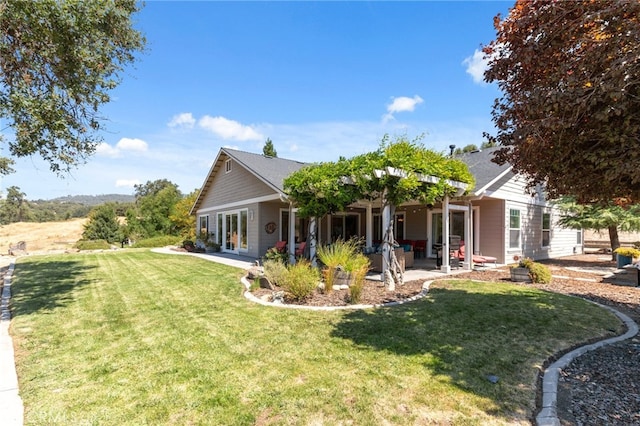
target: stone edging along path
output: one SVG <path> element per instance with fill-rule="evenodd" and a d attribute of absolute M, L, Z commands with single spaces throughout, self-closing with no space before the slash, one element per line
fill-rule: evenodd
<path fill-rule="evenodd" d="M 568 352 L 545 369 L 542 381 L 542 405 L 536 417 L 536 426 L 557 426 L 561 424 L 557 414 L 558 381 L 560 371 L 581 355 L 604 346 L 628 339 L 636 335 L 639 330 L 638 325 L 629 317 L 613 308 L 584 299 L 615 314 L 625 325 L 628 331 L 624 334 L 583 346 Z M 244 297 L 253 302 L 266 306 L 271 306 L 279 308 L 301 309 L 320 311 L 366 309 L 395 306 L 417 300 L 426 296 L 433 281 L 425 281 L 421 292 L 414 296 L 405 300 L 376 305 L 354 305 L 333 307 L 329 306 L 313 306 L 278 304 L 265 301 L 254 296 L 249 290 L 251 285 L 246 277 L 242 277 L 241 281 L 245 288 Z"/>

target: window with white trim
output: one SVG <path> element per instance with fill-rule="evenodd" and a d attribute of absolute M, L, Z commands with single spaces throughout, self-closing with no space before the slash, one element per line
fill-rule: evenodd
<path fill-rule="evenodd" d="M 510 209 L 509 226 L 509 248 L 520 248 L 521 223 L 520 222 L 520 210 L 514 209 Z"/>
<path fill-rule="evenodd" d="M 227 173 L 231 172 L 232 168 L 232 161 L 233 160 L 229 159 L 225 161 L 225 173 Z"/>
<path fill-rule="evenodd" d="M 542 247 L 549 247 L 550 243 L 551 225 L 551 217 L 550 213 L 543 213 L 542 218 Z"/>
<path fill-rule="evenodd" d="M 582 230 L 578 230 L 576 234 L 576 244 L 578 245 L 582 245 L 582 238 L 583 234 Z"/>

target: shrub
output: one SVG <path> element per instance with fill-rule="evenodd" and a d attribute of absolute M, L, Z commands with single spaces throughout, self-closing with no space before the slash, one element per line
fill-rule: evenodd
<path fill-rule="evenodd" d="M 546 284 L 550 283 L 552 278 L 551 272 L 547 266 L 536 262 L 532 262 L 529 268 L 529 275 L 531 278 L 533 283 L 537 283 Z"/>
<path fill-rule="evenodd" d="M 550 283 L 552 278 L 550 269 L 545 265 L 535 262 L 529 258 L 522 258 L 519 262 L 517 266 L 529 269 L 528 270 L 528 274 L 531 279 L 533 283 L 537 283 L 546 284 Z"/>
<path fill-rule="evenodd" d="M 110 244 L 104 239 L 98 240 L 80 240 L 75 244 L 75 248 L 79 250 L 103 250 L 107 249 L 107 250 L 111 248 Z"/>
<path fill-rule="evenodd" d="M 275 285 L 282 286 L 287 277 L 287 266 L 282 262 L 278 260 L 266 260 L 263 264 L 264 275 L 271 283 Z"/>
<path fill-rule="evenodd" d="M 277 261 L 285 265 L 288 263 L 289 256 L 288 253 L 278 251 L 275 247 L 271 247 L 266 253 L 264 257 L 265 261 Z"/>
<path fill-rule="evenodd" d="M 163 247 L 171 245 L 179 245 L 181 242 L 181 237 L 177 236 L 159 236 L 136 241 L 133 245 L 134 248 L 146 248 Z"/>
<path fill-rule="evenodd" d="M 369 260 L 365 256 L 361 256 L 359 266 L 356 266 L 353 272 L 353 281 L 349 288 L 349 303 L 356 304 L 360 302 L 366 276 L 369 270 L 370 264 Z"/>
<path fill-rule="evenodd" d="M 288 267 L 286 277 L 281 285 L 292 299 L 298 301 L 303 301 L 309 297 L 314 292 L 318 285 L 320 278 L 318 270 L 314 267 L 312 267 L 309 261 L 303 259 L 299 259 L 296 264 Z"/>

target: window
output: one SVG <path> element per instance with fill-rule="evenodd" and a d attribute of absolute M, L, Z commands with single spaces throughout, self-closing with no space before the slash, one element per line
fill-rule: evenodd
<path fill-rule="evenodd" d="M 520 248 L 520 236 L 521 232 L 520 227 L 521 227 L 520 220 L 520 211 L 516 209 L 510 209 L 509 228 L 509 248 Z"/>
<path fill-rule="evenodd" d="M 551 217 L 550 213 L 543 213 L 542 220 L 542 247 L 549 247 L 550 243 L 551 225 Z"/>
<path fill-rule="evenodd" d="M 209 233 L 209 229 L 208 222 L 209 217 L 208 215 L 204 215 L 199 217 L 200 220 L 199 231 L 202 234 L 207 234 Z"/>
<path fill-rule="evenodd" d="M 576 234 L 576 244 L 578 245 L 582 245 L 582 230 L 578 230 Z"/>
<path fill-rule="evenodd" d="M 232 168 L 232 163 L 231 159 L 229 159 L 225 161 L 225 173 L 227 173 L 231 172 Z"/>

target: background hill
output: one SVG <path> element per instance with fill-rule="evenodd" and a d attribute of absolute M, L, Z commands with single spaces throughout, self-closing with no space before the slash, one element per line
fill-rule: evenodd
<path fill-rule="evenodd" d="M 123 194 L 104 194 L 100 195 L 87 195 L 65 196 L 47 200 L 40 199 L 31 201 L 36 203 L 41 202 L 66 203 L 79 204 L 91 206 L 95 206 L 109 202 L 130 203 L 135 201 L 135 196 Z"/>

